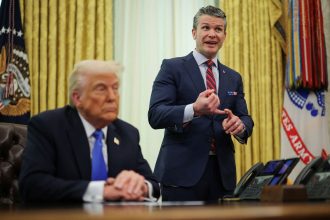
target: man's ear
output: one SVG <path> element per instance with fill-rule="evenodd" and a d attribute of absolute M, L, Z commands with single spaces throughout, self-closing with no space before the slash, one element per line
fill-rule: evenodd
<path fill-rule="evenodd" d="M 78 91 L 73 91 L 71 95 L 72 103 L 73 101 L 74 106 L 78 106 L 80 103 L 80 95 Z"/>
<path fill-rule="evenodd" d="M 194 40 L 196 40 L 196 31 L 193 27 L 192 31 L 192 35 Z"/>

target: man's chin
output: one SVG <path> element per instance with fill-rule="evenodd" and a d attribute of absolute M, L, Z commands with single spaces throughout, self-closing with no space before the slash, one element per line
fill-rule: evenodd
<path fill-rule="evenodd" d="M 108 121 L 112 122 L 116 120 L 118 118 L 117 115 L 113 115 L 113 116 L 108 117 Z"/>
<path fill-rule="evenodd" d="M 208 58 L 214 58 L 216 55 L 218 51 L 219 50 L 207 50 L 206 49 L 205 54 L 207 57 Z"/>
<path fill-rule="evenodd" d="M 214 54 L 218 52 L 219 48 L 216 46 L 212 47 L 209 47 L 205 50 L 208 51 L 209 53 L 213 53 Z"/>
<path fill-rule="evenodd" d="M 113 113 L 114 114 L 109 114 L 104 117 L 103 116 L 103 120 L 109 123 L 109 124 L 116 120 L 118 117 L 118 115 Z"/>

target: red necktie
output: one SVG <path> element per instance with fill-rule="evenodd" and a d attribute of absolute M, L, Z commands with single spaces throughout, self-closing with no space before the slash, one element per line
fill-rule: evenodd
<path fill-rule="evenodd" d="M 212 69 L 213 63 L 213 61 L 212 60 L 208 60 L 207 63 L 207 68 L 208 66 L 206 73 L 206 79 L 207 89 L 213 89 L 215 92 L 215 94 L 217 90 L 216 87 L 216 83 Z"/>
<path fill-rule="evenodd" d="M 213 89 L 216 94 L 217 89 L 216 88 L 216 83 L 212 69 L 213 63 L 213 61 L 212 60 L 208 60 L 207 63 L 207 68 L 208 66 L 206 73 L 206 79 L 207 89 Z M 216 139 L 212 138 L 211 143 L 211 149 L 210 149 L 214 154 L 216 151 L 215 144 L 215 140 Z"/>

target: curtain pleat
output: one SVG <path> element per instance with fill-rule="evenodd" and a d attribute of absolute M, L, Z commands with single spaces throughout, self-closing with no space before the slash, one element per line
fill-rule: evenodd
<path fill-rule="evenodd" d="M 114 31 L 113 20 L 113 1 L 108 0 L 104 0 L 103 13 L 103 17 L 104 17 L 103 21 L 104 25 L 103 34 L 101 33 L 104 37 L 104 43 L 103 48 L 100 44 L 99 50 L 104 50 L 104 54 L 103 56 L 108 60 L 113 59 L 114 43 L 113 44 L 114 39 L 113 35 Z M 102 6 L 99 7 L 102 8 Z"/>
<path fill-rule="evenodd" d="M 25 34 L 28 38 L 28 35 L 32 35 L 32 44 L 28 45 L 26 45 L 27 48 L 32 47 L 32 54 L 28 54 L 28 57 L 30 65 L 31 70 L 30 71 L 31 83 L 32 81 L 31 92 L 32 96 L 31 98 L 32 106 L 31 111 L 31 115 L 40 111 L 40 109 L 41 103 L 40 105 L 39 90 L 41 94 L 42 92 L 39 88 L 40 83 L 39 82 L 40 72 L 39 63 L 41 63 L 41 60 L 39 60 L 39 47 L 40 49 L 39 43 L 41 40 L 39 36 L 40 29 L 39 20 L 40 2 L 38 1 L 33 1 L 31 2 L 33 5 L 31 9 L 32 11 L 32 28 L 26 27 L 31 30 L 31 33 L 27 33 Z M 25 28 L 25 24 L 23 24 L 23 28 Z"/>
<path fill-rule="evenodd" d="M 96 44 L 96 46 L 95 57 L 98 58 L 104 57 L 104 32 L 104 22 L 99 21 L 102 19 L 103 19 L 104 13 L 104 9 L 103 11 L 104 5 L 104 0 L 99 0 L 97 1 L 96 10 L 96 14 L 98 15 L 102 15 L 102 17 L 98 16 L 96 16 L 96 21 L 94 22 L 100 24 L 96 26 L 95 27 L 95 39 L 97 39 L 99 40 L 95 42 Z"/>
<path fill-rule="evenodd" d="M 33 64 L 34 63 L 39 66 L 39 72 L 38 76 L 39 84 L 39 111 L 41 112 L 47 110 L 47 98 L 52 94 L 48 94 L 47 87 L 47 80 L 49 76 L 48 67 L 48 43 L 49 45 L 48 38 L 48 34 L 49 30 L 48 21 L 49 18 L 48 13 L 48 1 L 40 1 L 40 11 L 34 11 L 34 18 L 38 17 L 37 21 L 36 28 L 38 28 L 39 35 L 37 36 L 34 35 L 37 46 L 37 49 L 39 49 L 39 55 L 38 60 L 33 60 Z M 35 87 L 33 91 L 37 92 Z M 35 27 L 33 31 L 36 31 Z"/>
<path fill-rule="evenodd" d="M 67 45 L 73 45 L 72 43 L 68 43 L 70 38 L 73 38 L 73 34 L 70 35 L 70 32 L 73 33 L 69 28 L 70 17 L 66 15 L 68 15 L 68 11 L 70 11 L 70 6 L 67 5 L 65 1 L 58 1 L 58 15 L 57 19 L 59 27 L 65 27 L 60 30 L 57 27 L 57 45 L 56 49 L 57 59 L 56 64 L 57 62 L 57 81 L 56 90 L 58 95 L 55 97 L 57 106 L 63 106 L 66 104 L 67 92 L 67 73 L 71 67 L 67 67 L 66 63 L 73 63 L 73 59 L 69 59 L 71 51 L 67 50 Z"/>
<path fill-rule="evenodd" d="M 52 109 L 63 106 L 68 103 L 67 90 L 67 78 L 73 67 L 74 63 L 84 59 L 111 59 L 113 55 L 112 14 L 112 1 L 108 0 L 72 0 L 68 1 L 64 0 L 21 0 L 20 3 L 22 14 L 23 25 L 30 68 L 31 92 L 31 113 L 33 115 L 45 110 Z"/>
<path fill-rule="evenodd" d="M 60 83 L 58 75 L 58 67 L 57 63 L 58 55 L 57 57 L 58 37 L 58 30 L 60 26 L 57 23 L 58 8 L 58 4 L 57 0 L 49 0 L 48 10 L 47 11 L 49 16 L 48 25 L 47 23 L 48 28 L 47 41 L 48 46 L 47 55 L 48 53 L 47 60 L 47 67 L 48 71 L 47 84 L 46 83 L 48 97 L 46 97 L 46 103 L 47 101 L 46 109 L 52 109 L 57 107 L 57 99 L 58 95 L 57 90 L 57 85 Z"/>

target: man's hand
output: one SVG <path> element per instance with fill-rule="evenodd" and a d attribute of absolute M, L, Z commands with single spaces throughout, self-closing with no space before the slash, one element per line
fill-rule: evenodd
<path fill-rule="evenodd" d="M 196 100 L 193 104 L 193 111 L 194 109 L 195 116 L 205 115 L 218 114 L 225 114 L 225 112 L 221 110 L 218 109 L 220 102 L 219 97 L 215 94 L 213 89 L 207 89 L 199 94 L 198 98 Z"/>
<path fill-rule="evenodd" d="M 122 191 L 115 188 L 113 184 L 114 180 L 114 178 L 109 178 L 106 183 L 104 187 L 103 196 L 105 201 L 106 200 L 119 200 L 123 198 L 123 193 Z"/>
<path fill-rule="evenodd" d="M 4 109 L 4 106 L 2 102 L 0 102 L 0 111 L 3 107 Z"/>
<path fill-rule="evenodd" d="M 113 178 L 109 178 L 106 183 L 106 185 L 104 191 L 104 198 L 107 200 L 116 200 L 120 199 L 125 200 L 129 200 L 142 201 L 144 197 L 148 195 L 148 188 L 146 183 L 144 177 L 137 173 L 133 171 L 129 171 L 123 170 L 115 179 Z"/>
<path fill-rule="evenodd" d="M 245 126 L 241 120 L 240 119 L 240 118 L 233 114 L 231 110 L 227 109 L 224 109 L 224 111 L 228 116 L 227 118 L 223 120 L 222 125 L 224 129 L 227 134 L 235 135 L 239 134 L 244 131 Z"/>

